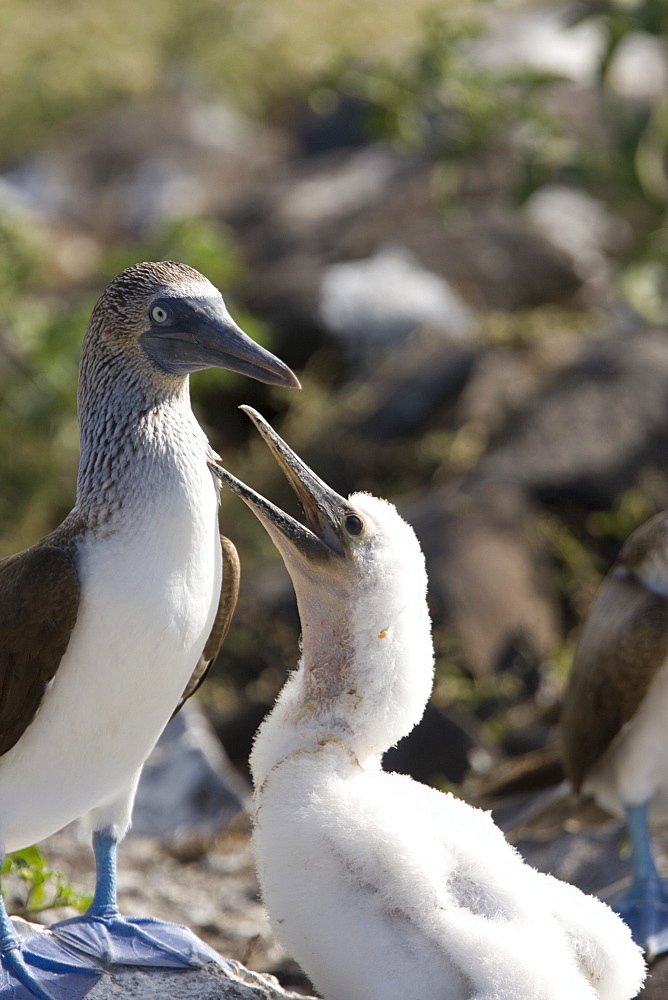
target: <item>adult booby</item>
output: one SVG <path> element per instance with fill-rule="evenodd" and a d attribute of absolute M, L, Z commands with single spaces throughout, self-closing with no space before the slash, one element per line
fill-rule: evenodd
<path fill-rule="evenodd" d="M 205 277 L 182 263 L 137 263 L 112 280 L 95 306 L 83 343 L 78 394 L 81 452 L 75 507 L 57 529 L 31 548 L 0 562 L 0 844 L 9 852 L 38 841 L 85 813 L 89 816 L 97 867 L 95 896 L 85 916 L 53 926 L 56 943 L 48 946 L 33 938 L 20 944 L 0 901 L 0 997 L 78 997 L 91 986 L 86 961 L 72 946 L 107 962 L 182 966 L 211 960 L 215 954 L 185 929 L 158 921 L 128 921 L 117 912 L 115 870 L 116 846 L 127 830 L 141 767 L 171 715 L 199 684 L 222 641 L 234 602 L 237 577 L 234 546 L 219 537 L 217 522 L 219 485 L 207 465 L 215 456 L 189 405 L 189 373 L 212 366 L 224 367 L 279 386 L 299 385 L 289 368 L 246 336 L 232 320 L 217 289 Z"/>
<path fill-rule="evenodd" d="M 602 902 L 525 864 L 487 814 L 450 795 L 381 769 L 381 755 L 414 727 L 424 710 L 432 685 L 433 661 L 424 560 L 413 531 L 389 503 L 359 492 L 346 500 L 327 487 L 254 411 L 248 412 L 294 489 L 305 514 L 306 528 L 224 470 L 217 475 L 242 497 L 269 533 L 293 579 L 302 626 L 302 659 L 258 733 L 251 758 L 254 786 L 254 846 L 263 894 L 276 934 L 328 1000 L 624 1000 L 636 995 L 644 978 L 644 961 L 625 924 Z"/>
<path fill-rule="evenodd" d="M 632 884 L 627 894 L 613 904 L 633 930 L 635 940 L 652 956 L 668 951 L 668 886 L 660 876 L 652 856 L 648 828 L 649 807 L 665 817 L 668 791 L 668 512 L 662 512 L 645 523 L 628 538 L 600 590 L 586 620 L 576 651 L 561 715 L 561 739 L 566 772 L 575 790 L 591 795 L 606 811 L 626 817 L 632 848 Z"/>

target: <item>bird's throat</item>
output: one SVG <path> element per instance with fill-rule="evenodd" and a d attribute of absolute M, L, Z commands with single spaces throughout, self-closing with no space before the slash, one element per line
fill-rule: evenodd
<path fill-rule="evenodd" d="M 208 457 L 208 443 L 191 410 L 187 378 L 171 392 L 151 396 L 144 387 L 116 383 L 106 395 L 101 394 L 99 386 L 80 392 L 80 420 L 81 454 L 77 483 L 77 510 L 93 525 L 107 525 L 126 514 L 148 494 L 159 496 L 176 479 L 196 478 Z"/>
<path fill-rule="evenodd" d="M 331 607 L 322 616 L 312 613 L 302 617 L 302 663 L 304 675 L 303 688 L 304 707 L 308 713 L 330 715 L 336 712 L 338 706 L 347 714 L 352 685 L 353 650 L 350 628 L 344 604 L 333 613 Z"/>

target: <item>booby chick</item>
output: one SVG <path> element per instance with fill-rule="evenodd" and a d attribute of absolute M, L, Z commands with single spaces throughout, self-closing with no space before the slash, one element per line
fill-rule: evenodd
<path fill-rule="evenodd" d="M 247 337 L 232 320 L 217 289 L 203 275 L 181 263 L 138 263 L 113 279 L 95 306 L 83 344 L 78 394 L 81 450 L 75 507 L 58 528 L 31 548 L 0 562 L 0 845 L 9 852 L 38 841 L 87 813 L 98 867 L 94 899 L 85 916 L 54 925 L 51 944 L 41 935 L 18 940 L 0 899 L 0 997 L 71 1000 L 84 994 L 101 971 L 82 951 L 104 962 L 185 967 L 213 960 L 217 956 L 185 928 L 150 919 L 128 920 L 119 915 L 116 899 L 116 846 L 127 830 L 140 770 L 170 716 L 201 682 L 223 639 L 235 601 L 238 576 L 235 548 L 218 534 L 219 484 L 207 465 L 215 456 L 190 407 L 189 373 L 217 365 L 276 385 L 297 386 L 297 379 L 284 364 Z"/>
<path fill-rule="evenodd" d="M 666 510 L 647 521 L 628 538 L 594 601 L 578 643 L 561 714 L 561 739 L 566 772 L 576 792 L 591 795 L 606 811 L 626 817 L 632 848 L 632 885 L 627 893 L 612 904 L 631 927 L 635 939 L 651 957 L 668 951 L 668 884 L 660 875 L 652 855 L 648 827 L 648 810 L 665 820 L 668 803 L 668 516 Z"/>
<path fill-rule="evenodd" d="M 282 556 L 294 584 L 302 627 L 302 657 L 257 735 L 251 758 L 254 787 L 254 847 L 262 893 L 277 937 L 304 968 L 318 990 L 330 1000 L 625 1000 L 636 995 L 644 979 L 644 961 L 624 922 L 602 902 L 525 864 L 487 814 L 450 795 L 381 769 L 382 754 L 415 726 L 424 710 L 432 686 L 433 662 L 424 559 L 413 531 L 390 503 L 359 492 L 344 500 L 316 476 L 255 411 L 245 407 L 294 489 L 305 514 L 305 527 L 224 470 L 216 472 L 244 500 L 265 527 Z"/>

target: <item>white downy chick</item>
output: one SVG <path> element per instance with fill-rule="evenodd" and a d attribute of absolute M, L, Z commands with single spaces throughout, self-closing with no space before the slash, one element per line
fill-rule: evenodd
<path fill-rule="evenodd" d="M 433 659 L 424 558 L 412 529 L 388 502 L 358 492 L 345 501 L 321 481 L 254 410 L 245 408 L 298 495 L 307 526 L 301 524 L 223 470 L 211 467 L 254 511 L 282 555 L 295 587 L 302 627 L 302 657 L 259 730 L 251 758 L 254 787 L 254 848 L 262 891 L 275 934 L 302 966 L 326 1000 L 621 1000 L 635 997 L 645 977 L 644 961 L 625 924 L 603 902 L 525 864 L 486 812 L 404 776 L 382 771 L 382 754 L 414 727 L 422 715 L 432 686 Z"/>

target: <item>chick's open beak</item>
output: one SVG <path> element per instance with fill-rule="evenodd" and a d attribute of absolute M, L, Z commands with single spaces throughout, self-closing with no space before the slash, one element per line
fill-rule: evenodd
<path fill-rule="evenodd" d="M 327 486 L 299 457 L 271 427 L 258 412 L 248 406 L 242 406 L 263 438 L 293 489 L 304 513 L 306 526 L 296 520 L 216 464 L 210 463 L 212 472 L 242 498 L 258 518 L 272 538 L 282 555 L 298 555 L 307 562 L 343 556 L 345 551 L 342 541 L 342 524 L 345 516 L 353 510 L 348 501 Z"/>

